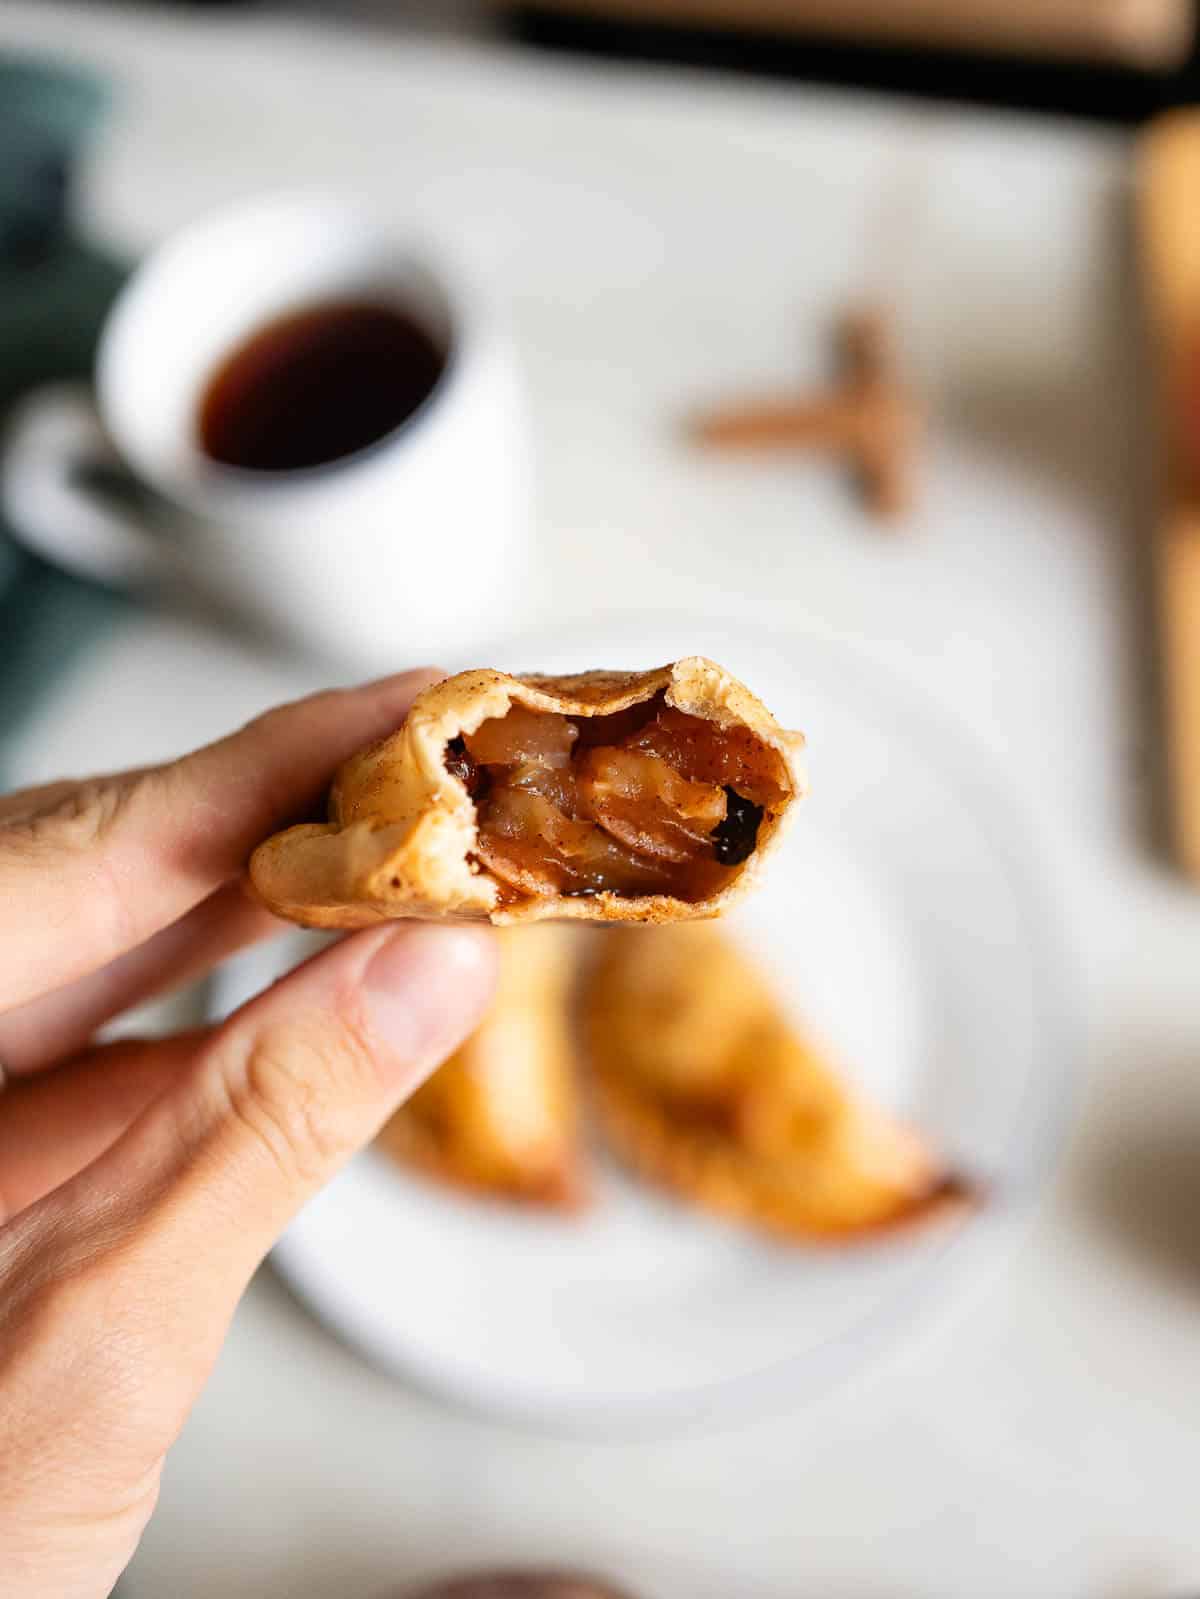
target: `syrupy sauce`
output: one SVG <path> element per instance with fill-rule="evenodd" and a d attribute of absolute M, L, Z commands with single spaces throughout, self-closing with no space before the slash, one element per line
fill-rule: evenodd
<path fill-rule="evenodd" d="M 609 889 L 626 898 L 665 895 L 693 903 L 717 893 L 753 853 L 767 809 L 785 794 L 788 780 L 781 757 L 744 728 L 728 728 L 669 709 L 662 694 L 627 710 L 594 717 L 544 716 L 519 708 L 446 745 L 445 764 L 477 803 L 479 844 L 475 862 L 497 880 L 502 906 L 535 896 L 590 897 Z M 683 780 L 683 810 L 673 816 L 661 788 L 630 802 L 634 817 L 600 807 L 599 790 L 587 791 L 588 772 L 615 754 L 627 770 L 650 754 L 655 782 Z M 698 822 L 694 818 L 711 816 L 719 804 L 719 820 Z"/>
<path fill-rule="evenodd" d="M 446 355 L 429 331 L 404 311 L 376 303 L 331 302 L 302 309 L 265 324 L 232 350 L 215 370 L 203 394 L 196 421 L 201 450 L 215 462 L 244 469 L 277 473 L 334 462 L 374 443 L 407 420 L 431 394 L 445 369 Z"/>
<path fill-rule="evenodd" d="M 444 761 L 447 771 L 460 780 L 473 800 L 482 798 L 490 784 L 486 769 L 478 765 L 470 754 L 462 737 L 457 737 L 447 743 Z"/>

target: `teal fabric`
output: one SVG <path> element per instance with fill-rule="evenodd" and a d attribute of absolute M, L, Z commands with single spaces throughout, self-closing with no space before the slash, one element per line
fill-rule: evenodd
<path fill-rule="evenodd" d="M 97 332 L 127 269 L 74 234 L 69 221 L 70 172 L 74 156 L 104 108 L 103 86 L 87 76 L 30 60 L 0 56 L 0 425 L 15 400 L 44 382 L 90 374 Z M 66 575 L 24 551 L 0 522 L 0 789 L 6 782 L 6 753 L 13 737 L 65 669 L 118 622 L 127 602 L 108 590 Z"/>

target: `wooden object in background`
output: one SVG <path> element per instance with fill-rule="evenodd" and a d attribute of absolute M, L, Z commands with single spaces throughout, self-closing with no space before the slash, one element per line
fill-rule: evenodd
<path fill-rule="evenodd" d="M 1139 166 L 1139 231 L 1145 293 L 1154 354 L 1162 447 L 1162 505 L 1155 550 L 1167 742 L 1167 768 L 1173 841 L 1179 861 L 1192 875 L 1200 878 L 1200 113 L 1187 111 L 1165 116 L 1144 135 Z"/>
<path fill-rule="evenodd" d="M 1163 70 L 1179 65 L 1189 52 L 1194 25 L 1192 0 L 536 0 L 540 10 L 627 22 L 662 23 L 687 27 L 724 27 L 781 33 L 799 32 L 883 42 L 1099 61 Z"/>
<path fill-rule="evenodd" d="M 697 417 L 689 427 L 692 440 L 703 447 L 730 451 L 796 450 L 826 452 L 847 458 L 859 479 L 869 507 L 881 517 L 894 518 L 911 505 L 919 429 L 919 410 L 914 396 L 902 379 L 887 318 L 878 311 L 858 310 L 844 317 L 840 332 L 841 384 L 826 395 L 749 402 Z"/>

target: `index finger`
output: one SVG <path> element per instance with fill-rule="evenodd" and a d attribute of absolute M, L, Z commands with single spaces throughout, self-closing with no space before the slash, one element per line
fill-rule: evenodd
<path fill-rule="evenodd" d="M 441 674 L 426 669 L 398 675 L 357 689 L 325 692 L 269 712 L 228 737 L 164 766 L 14 795 L 0 812 L 0 1010 L 34 998 L 103 965 L 171 923 L 243 868 L 249 854 L 269 831 L 312 812 L 339 764 L 359 747 L 396 729 L 416 694 Z"/>

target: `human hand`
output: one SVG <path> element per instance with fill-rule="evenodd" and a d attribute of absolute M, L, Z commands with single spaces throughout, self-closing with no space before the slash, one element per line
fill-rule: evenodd
<path fill-rule="evenodd" d="M 129 1560 L 156 1501 L 162 1465 L 210 1370 L 247 1281 L 287 1221 L 475 1026 L 492 990 L 492 949 L 481 930 L 397 923 L 351 936 L 317 956 L 219 1025 L 161 1041 L 88 1042 L 101 1023 L 142 999 L 197 975 L 231 951 L 280 927 L 242 888 L 241 870 L 252 848 L 275 828 L 316 805 L 337 764 L 357 748 L 393 729 L 431 675 L 414 672 L 357 690 L 324 694 L 269 713 L 233 736 L 168 765 L 82 783 L 61 783 L 0 798 L 0 1060 L 8 1070 L 0 1096 L 0 1576 L 4 1599 L 102 1599 Z"/>

